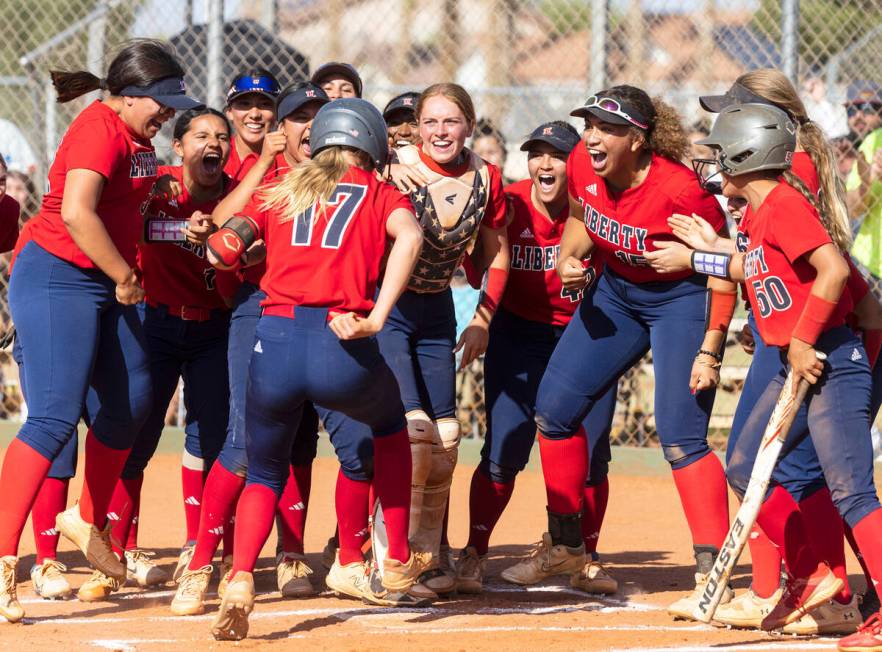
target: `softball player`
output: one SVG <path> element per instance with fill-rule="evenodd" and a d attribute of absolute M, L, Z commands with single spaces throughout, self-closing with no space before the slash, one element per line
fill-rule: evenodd
<path fill-rule="evenodd" d="M 455 351 L 463 350 L 460 368 L 465 368 L 486 350 L 489 325 L 504 290 L 509 264 L 509 251 L 505 232 L 506 204 L 500 172 L 463 146 L 475 126 L 474 106 L 468 94 L 460 85 L 434 84 L 421 93 L 416 109 L 422 146 L 398 148 L 399 165 L 389 166 L 400 190 L 409 193 L 425 235 L 425 244 L 413 276 L 378 337 L 382 352 L 399 383 L 407 415 L 413 462 L 410 533 L 414 549 L 432 554 L 432 566 L 419 582 L 439 595 L 455 589 L 454 573 L 448 566 L 449 551 L 443 525 L 461 433 L 455 410 Z M 456 323 L 449 282 L 471 243 L 476 243 L 489 269 L 483 294 L 472 321 L 456 343 L 455 339 Z"/>
<path fill-rule="evenodd" d="M 526 466 L 535 437 L 534 408 L 539 381 L 557 342 L 583 294 L 564 290 L 554 269 L 561 236 L 568 213 L 566 159 L 580 141 L 580 136 L 569 124 L 559 121 L 541 124 L 520 148 L 527 153 L 530 178 L 505 187 L 514 215 L 506 230 L 511 251 L 511 269 L 501 304 L 490 327 L 490 337 L 484 361 L 485 404 L 487 408 L 487 431 L 479 465 L 473 474 L 469 502 L 470 518 L 469 541 L 458 559 L 456 570 L 457 590 L 464 593 L 482 592 L 484 559 L 492 531 L 511 497 L 516 475 Z M 595 448 L 583 506 L 583 538 L 594 558 L 572 578 L 573 585 L 593 593 L 614 593 L 618 586 L 596 559 L 596 543 L 608 493 L 609 429 L 615 405 L 616 387 L 612 387 L 585 420 L 585 427 Z M 603 265 L 593 260 L 590 275 L 596 275 Z"/>
<path fill-rule="evenodd" d="M 567 165 L 571 209 L 557 265 L 565 289 L 580 290 L 587 284 L 582 259 L 595 249 L 603 253 L 604 267 L 591 301 L 582 301 L 555 349 L 539 387 L 536 403 L 536 418 L 548 501 L 549 527 L 534 556 L 503 572 L 503 578 L 523 585 L 550 575 L 579 572 L 586 562 L 581 530 L 582 491 L 588 471 L 588 451 L 582 419 L 627 369 L 652 348 L 655 377 L 656 424 L 664 455 L 672 467 L 674 478 L 691 531 L 697 564 L 697 592 L 671 606 L 672 613 L 690 612 L 692 601 L 698 596 L 729 526 L 726 487 L 722 467 L 706 443 L 706 431 L 714 396 L 716 358 L 720 357 L 722 334 L 705 336 L 706 279 L 690 272 L 661 275 L 649 268 L 644 255 L 660 241 L 673 239 L 666 221 L 672 213 L 701 214 L 719 231 L 725 223 L 716 198 L 701 189 L 690 171 L 679 162 L 688 145 L 675 111 L 633 86 L 617 86 L 596 94 L 571 114 L 586 118 L 585 144 L 574 148 Z M 735 305 L 730 283 L 721 285 L 713 293 L 712 318 L 726 323 Z"/>
<path fill-rule="evenodd" d="M 721 174 L 723 195 L 746 197 L 751 207 L 749 223 L 743 226 L 747 241 L 745 253 L 694 255 L 698 269 L 747 281 L 748 294 L 762 341 L 785 350 L 792 372 L 813 386 L 806 398 L 808 429 L 786 443 L 784 454 L 806 436 L 811 436 L 835 504 L 853 531 L 875 582 L 882 578 L 882 513 L 872 480 L 873 466 L 869 434 L 870 376 L 866 353 L 860 341 L 844 323 L 852 302 L 843 292 L 850 272 L 842 255 L 851 239 L 847 218 L 826 212 L 812 192 L 789 169 L 796 143 L 796 128 L 785 112 L 768 104 L 730 105 L 720 113 L 708 138 L 698 142 L 713 147 Z M 782 548 L 789 575 L 781 599 L 762 621 L 766 630 L 790 624 L 835 596 L 844 585 L 808 542 L 804 519 L 793 497 L 781 485 L 773 485 L 760 511 L 758 522 L 770 539 Z M 776 402 L 785 378 L 782 369 L 766 388 L 746 422 L 731 457 L 729 482 L 739 496 L 745 492 L 744 477 L 738 470 L 753 463 L 771 406 Z M 840 641 L 841 650 L 876 650 L 882 641 L 879 616 L 874 614 L 857 633 Z M 826 363 L 817 359 L 815 349 L 826 352 Z M 703 267 L 702 259 L 719 269 Z"/>
<path fill-rule="evenodd" d="M 331 100 L 342 98 L 358 98 L 362 97 L 363 84 L 360 76 L 355 68 L 351 64 L 340 62 L 329 62 L 318 67 L 311 78 L 312 83 L 322 88 Z"/>
<path fill-rule="evenodd" d="M 388 102 L 383 111 L 383 116 L 387 125 L 390 153 L 397 148 L 412 145 L 419 145 L 419 128 L 415 113 L 415 109 L 420 95 L 415 92 L 405 92 L 393 98 Z"/>
<path fill-rule="evenodd" d="M 238 505 L 233 574 L 211 631 L 220 640 L 239 640 L 248 634 L 248 615 L 254 606 L 253 567 L 270 529 L 277 499 L 285 479 L 293 435 L 290 423 L 299 421 L 304 400 L 314 400 L 320 412 L 339 411 L 370 426 L 374 437 L 374 488 L 383 507 L 390 545 L 381 581 L 388 592 L 408 592 L 423 569 L 428 555 L 410 552 L 407 540 L 409 458 L 404 411 L 393 374 L 381 356 L 374 338 L 405 286 L 419 254 L 422 237 L 406 197 L 377 181 L 373 171 L 383 169 L 387 154 L 386 129 L 380 112 L 362 99 L 342 99 L 320 109 L 311 132 L 312 161 L 302 164 L 259 193 L 241 215 L 233 218 L 208 240 L 209 251 L 222 267 L 234 265 L 252 240 L 264 233 L 268 245 L 267 270 L 261 285 L 266 293 L 249 370 L 246 427 L 249 464 L 247 482 Z M 386 265 L 383 287 L 374 298 L 387 237 L 394 240 Z"/>
<path fill-rule="evenodd" d="M 224 562 L 221 568 L 222 585 L 218 592 L 223 592 L 231 568 L 233 547 L 228 547 L 226 536 L 231 530 L 237 502 L 244 487 L 248 460 L 245 449 L 245 401 L 248 367 L 255 342 L 255 331 L 261 311 L 260 304 L 267 296 L 259 287 L 266 269 L 265 263 L 261 262 L 242 269 L 243 282 L 235 296 L 230 325 L 228 356 L 230 387 L 230 413 L 226 439 L 217 460 L 210 470 L 203 493 L 204 498 L 195 546 L 178 579 L 178 587 L 170 609 L 177 615 L 196 615 L 204 612 L 204 600 L 212 570 L 211 561 L 224 536 Z M 318 109 L 329 101 L 323 90 L 308 82 L 301 82 L 286 88 L 278 97 L 277 110 L 280 121 L 280 129 L 267 135 L 261 155 L 241 182 L 211 213 L 215 224 L 222 224 L 231 216 L 244 208 L 260 185 L 282 177 L 291 168 L 309 158 L 312 121 Z M 289 476 L 282 498 L 285 525 L 282 530 L 283 552 L 277 562 L 277 581 L 279 590 L 287 597 L 310 595 L 316 592 L 308 577 L 312 572 L 305 562 L 302 539 L 312 460 L 314 460 L 319 416 L 307 403 L 289 458 Z M 287 509 L 283 506 L 301 506 L 305 509 Z M 298 518 L 292 529 L 290 519 Z"/>
<path fill-rule="evenodd" d="M 263 69 L 257 69 L 236 75 L 227 92 L 225 113 L 233 128 L 234 134 L 229 158 L 225 165 L 224 172 L 236 181 L 242 181 L 248 172 L 260 158 L 265 140 L 276 120 L 276 101 L 280 92 L 280 85 L 273 74 Z"/>
<path fill-rule="evenodd" d="M 29 393 L 29 416 L 6 453 L 0 479 L 0 613 L 10 622 L 20 621 L 24 612 L 16 597 L 14 574 L 18 544 L 29 511 L 52 462 L 70 438 L 81 415 L 88 386 L 95 388 L 100 407 L 86 438 L 85 482 L 79 504 L 57 515 L 57 530 L 73 542 L 97 569 L 122 581 L 127 569 L 113 553 L 105 524 L 108 503 L 133 439 L 147 415 L 152 397 L 143 332 L 134 306 L 145 294 L 134 272 L 137 245 L 141 232 L 140 203 L 145 199 L 156 176 L 156 158 L 150 140 L 177 109 L 195 108 L 199 103 L 185 95 L 182 67 L 160 42 L 143 40 L 126 45 L 111 63 L 106 81 L 85 72 L 52 73 L 60 101 L 69 101 L 88 91 L 107 88 L 107 99 L 89 105 L 70 126 L 58 150 L 49 174 L 49 187 L 28 243 L 17 258 L 10 284 L 9 299 L 20 340 L 29 387 L 41 389 Z"/>

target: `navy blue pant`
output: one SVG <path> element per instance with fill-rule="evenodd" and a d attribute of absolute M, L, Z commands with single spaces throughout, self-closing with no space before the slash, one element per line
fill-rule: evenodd
<path fill-rule="evenodd" d="M 305 402 L 312 401 L 322 418 L 327 418 L 330 411 L 340 412 L 350 419 L 366 425 L 374 437 L 388 436 L 405 428 L 404 409 L 395 377 L 381 355 L 375 338 L 364 338 L 348 341 L 340 341 L 327 326 L 328 309 L 297 306 L 293 318 L 264 316 L 258 322 L 255 347 L 250 366 L 246 406 L 246 444 L 248 459 L 247 484 L 262 484 L 280 493 L 287 478 L 291 447 Z"/>
<path fill-rule="evenodd" d="M 10 283 L 9 301 L 21 346 L 28 391 L 28 416 L 17 436 L 49 460 L 54 460 L 72 437 L 83 410 L 89 386 L 94 389 L 99 407 L 92 423 L 92 432 L 103 445 L 119 450 L 128 449 L 147 417 L 152 400 L 148 360 L 142 326 L 134 306 L 123 306 L 116 301 L 114 281 L 98 270 L 80 268 L 47 252 L 35 242 L 29 242 L 17 258 Z"/>
<path fill-rule="evenodd" d="M 228 341 L 229 411 L 226 437 L 217 460 L 231 473 L 244 477 L 248 464 L 245 445 L 245 405 L 249 366 L 255 342 L 255 333 L 261 313 L 260 302 L 267 297 L 258 287 L 250 283 L 243 283 L 238 290 L 230 320 Z M 299 430 L 293 438 L 294 448 L 291 452 L 290 462 L 298 466 L 308 465 L 317 455 L 318 417 L 312 405 L 306 405 Z"/>
<path fill-rule="evenodd" d="M 489 343 L 484 359 L 484 377 L 487 430 L 481 453 L 480 468 L 493 482 L 509 484 L 526 465 L 535 439 L 535 414 L 536 396 L 540 381 L 564 328 L 525 319 L 503 309 L 499 309 L 491 322 Z M 587 484 L 598 485 L 606 479 L 611 458 L 609 436 L 616 403 L 617 387 L 614 383 L 589 411 L 583 422 L 588 437 L 590 468 Z"/>
<path fill-rule="evenodd" d="M 398 382 L 406 412 L 424 410 L 432 420 L 454 417 L 456 412 L 455 381 L 456 370 L 453 350 L 456 340 L 456 320 L 451 290 L 448 288 L 438 293 L 418 293 L 406 290 L 393 308 L 382 330 L 377 336 L 383 356 L 393 371 Z"/>
<path fill-rule="evenodd" d="M 784 360 L 780 348 L 767 346 L 760 336 L 751 310 L 748 317 L 748 322 L 754 337 L 755 351 L 734 416 L 727 446 L 726 457 L 727 474 L 731 483 L 746 487 L 752 468 L 736 467 L 731 465 L 731 459 L 746 422 L 769 383 L 780 373 L 786 373 Z M 790 452 L 779 459 L 772 476 L 772 481 L 783 486 L 798 503 L 825 486 L 823 471 L 812 441 L 810 437 L 804 437 Z M 807 407 L 804 403 L 800 408 L 791 427 L 790 435 L 796 440 L 800 433 L 807 431 L 808 425 Z M 734 477 L 747 472 L 747 478 Z M 770 411 L 767 418 L 771 417 Z"/>
<path fill-rule="evenodd" d="M 185 450 L 195 457 L 205 460 L 207 470 L 218 455 L 226 437 L 228 418 L 229 390 L 227 357 L 229 314 L 226 310 L 215 310 L 207 321 L 189 321 L 168 313 L 166 307 L 141 304 L 137 307 L 143 322 L 149 355 L 153 394 L 153 401 L 150 414 L 137 436 L 122 473 L 121 478 L 133 478 L 143 473 L 156 450 L 160 439 L 168 406 L 177 388 L 179 377 L 184 379 L 184 404 L 186 409 Z"/>
<path fill-rule="evenodd" d="M 780 457 L 785 458 L 807 437 L 811 437 L 834 503 L 845 520 L 852 527 L 865 516 L 880 507 L 873 482 L 873 459 L 869 419 L 871 380 L 866 353 L 860 341 L 851 330 L 844 326 L 826 331 L 814 347 L 828 355 L 824 373 L 819 383 L 810 390 L 805 400 L 808 424 L 802 431 L 791 430 Z M 743 496 L 765 427 L 783 386 L 786 375 L 783 366 L 767 386 L 744 425 L 731 454 L 727 474 L 730 484 L 737 495 Z"/>
<path fill-rule="evenodd" d="M 705 438 L 715 392 L 706 390 L 692 396 L 688 387 L 693 362 L 705 334 L 706 279 L 697 275 L 681 281 L 635 284 L 605 269 L 592 296 L 582 301 L 555 349 L 539 387 L 536 404 L 536 424 L 543 434 L 552 439 L 568 438 L 579 428 L 586 416 L 628 370 L 651 348 L 655 375 L 655 423 L 665 458 L 675 470 L 684 467 L 711 453 Z"/>

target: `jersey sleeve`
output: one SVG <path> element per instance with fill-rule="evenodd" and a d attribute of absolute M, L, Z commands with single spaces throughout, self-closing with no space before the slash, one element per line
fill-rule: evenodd
<path fill-rule="evenodd" d="M 119 165 L 125 164 L 129 154 L 127 142 L 123 134 L 113 129 L 106 122 L 97 120 L 86 123 L 75 132 L 67 135 L 66 170 L 79 169 L 86 169 L 94 171 L 100 174 L 106 179 L 110 178 Z"/>
<path fill-rule="evenodd" d="M 4 253 L 12 250 L 15 246 L 19 233 L 18 225 L 20 214 L 20 208 L 18 202 L 12 197 L 5 194 L 0 202 L 0 253 Z"/>
<path fill-rule="evenodd" d="M 487 205 L 487 209 L 482 223 L 487 225 L 489 228 L 496 229 L 504 227 L 506 223 L 507 202 L 503 186 L 502 177 L 498 167 L 491 164 L 487 164 L 489 175 L 489 190 L 490 196 Z"/>
<path fill-rule="evenodd" d="M 806 200 L 800 197 L 788 197 L 783 201 L 777 201 L 774 208 L 774 214 L 769 221 L 771 233 L 776 245 L 781 249 L 789 262 L 793 263 L 801 257 L 823 245 L 833 242 L 823 226 L 817 213 Z"/>
<path fill-rule="evenodd" d="M 675 213 L 686 215 L 696 214 L 703 218 L 718 232 L 726 225 L 725 216 L 721 207 L 715 196 L 705 191 L 696 183 L 687 183 L 674 200 L 673 207 Z"/>

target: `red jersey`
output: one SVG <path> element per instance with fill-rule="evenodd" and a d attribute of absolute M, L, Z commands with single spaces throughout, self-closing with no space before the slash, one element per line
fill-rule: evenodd
<path fill-rule="evenodd" d="M 227 307 L 215 282 L 223 276 L 230 277 L 230 272 L 215 271 L 206 258 L 204 246 L 183 242 L 142 242 L 138 248 L 138 262 L 143 276 L 142 285 L 145 291 L 145 301 L 151 305 L 181 306 L 214 309 Z M 199 204 L 190 197 L 183 183 L 181 166 L 161 166 L 158 171 L 159 175 L 169 174 L 181 183 L 182 195 L 169 199 L 153 198 L 146 207 L 147 217 L 153 219 L 186 220 L 197 210 L 209 215 L 223 197 Z M 224 195 L 232 190 L 237 183 L 228 177 L 224 177 Z"/>
<path fill-rule="evenodd" d="M 831 241 L 815 210 L 799 191 L 785 183 L 780 183 L 768 195 L 760 208 L 750 220 L 747 233 L 749 241 L 743 260 L 745 278 L 748 294 L 760 334 L 765 343 L 775 346 L 786 346 L 804 307 L 817 273 L 804 256 Z M 843 324 L 845 316 L 851 309 L 851 300 L 841 300 L 826 327 L 832 328 Z"/>
<path fill-rule="evenodd" d="M 0 199 L 0 253 L 4 253 L 13 249 L 19 234 L 18 224 L 20 215 L 20 208 L 18 202 L 11 196 L 4 194 Z"/>
<path fill-rule="evenodd" d="M 551 220 L 535 208 L 532 199 L 533 184 L 530 178 L 509 185 L 504 189 L 512 205 L 513 218 L 507 228 L 508 238 L 511 254 L 511 266 L 501 306 L 521 318 L 564 327 L 570 320 L 582 296 L 582 292 L 573 292 L 564 289 L 556 271 L 556 267 L 560 251 L 560 242 L 569 211 L 567 206 Z M 595 273 L 599 273 L 601 265 L 592 263 Z"/>
<path fill-rule="evenodd" d="M 235 137 L 231 145 L 231 150 L 230 155 L 224 168 L 224 172 L 231 178 L 238 182 L 243 180 L 247 174 L 255 164 L 259 157 L 259 153 L 249 151 L 244 158 L 240 158 Z"/>
<path fill-rule="evenodd" d="M 386 224 L 389 215 L 398 208 L 413 211 L 409 199 L 391 186 L 378 181 L 373 173 L 352 166 L 343 176 L 323 211 L 316 216 L 314 208 L 284 223 L 279 223 L 279 215 L 276 211 L 266 212 L 261 209 L 262 200 L 257 195 L 243 212 L 254 219 L 260 227 L 260 234 L 267 242 L 266 272 L 259 286 L 268 296 L 262 306 L 303 306 L 326 307 L 342 312 L 351 311 L 365 315 L 371 310 L 387 241 Z"/>
<path fill-rule="evenodd" d="M 290 169 L 290 165 L 285 157 L 284 153 L 278 153 L 272 165 L 264 177 L 261 186 L 268 184 L 282 176 Z M 242 269 L 240 273 L 240 277 L 242 281 L 250 283 L 254 285 L 259 286 L 266 269 L 265 261 Z M 259 195 L 259 188 L 257 192 L 255 196 Z M 252 201 L 255 201 L 253 196 Z"/>
<path fill-rule="evenodd" d="M 157 163 L 155 153 L 150 141 L 136 137 L 112 109 L 99 101 L 95 101 L 78 115 L 63 138 L 49 172 L 49 191 L 44 195 L 40 211 L 31 221 L 36 222 L 31 236 L 39 245 L 56 256 L 84 268 L 97 267 L 74 242 L 62 220 L 61 209 L 67 172 L 74 169 L 89 169 L 104 176 L 105 182 L 96 210 L 116 248 L 130 266 L 135 266 L 137 243 L 141 240 L 142 222 L 140 205 L 145 199 L 157 176 Z"/>
<path fill-rule="evenodd" d="M 585 226 L 596 247 L 603 252 L 604 263 L 619 275 L 635 283 L 681 280 L 694 274 L 691 270 L 675 273 L 663 274 L 651 269 L 642 253 L 652 251 L 656 241 L 677 240 L 667 223 L 668 217 L 675 213 L 688 215 L 699 214 L 718 231 L 725 223 L 724 215 L 715 197 L 701 188 L 693 172 L 681 163 L 653 154 L 649 170 L 643 182 L 636 187 L 617 192 L 608 189 L 605 181 L 594 172 L 586 146 L 581 142 L 570 154 L 567 164 L 568 189 L 571 196 L 583 205 Z"/>

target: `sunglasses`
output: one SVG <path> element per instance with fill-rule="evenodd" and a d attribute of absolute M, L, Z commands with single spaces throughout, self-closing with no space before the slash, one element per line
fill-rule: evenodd
<path fill-rule="evenodd" d="M 859 113 L 870 114 L 877 114 L 882 112 L 882 104 L 873 102 L 866 102 L 862 103 L 852 104 L 847 106 L 846 110 L 848 117 L 853 117 Z"/>
<path fill-rule="evenodd" d="M 590 96 L 583 107 L 584 109 L 598 108 L 608 113 L 610 113 L 624 119 L 631 124 L 644 130 L 648 129 L 649 125 L 633 117 L 623 109 L 621 104 L 617 100 L 610 98 L 598 96 Z"/>

